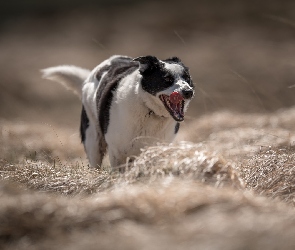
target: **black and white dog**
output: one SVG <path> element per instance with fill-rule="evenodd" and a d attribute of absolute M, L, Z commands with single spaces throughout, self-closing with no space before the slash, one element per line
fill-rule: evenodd
<path fill-rule="evenodd" d="M 157 141 L 164 142 L 171 142 L 179 131 L 180 122 L 184 120 L 184 115 L 194 94 L 194 86 L 188 68 L 176 57 L 160 60 L 153 56 L 144 56 L 133 59 L 125 56 L 113 56 L 100 64 L 92 71 L 72 66 L 60 66 L 44 69 L 43 74 L 44 78 L 60 82 L 78 94 L 82 100 L 82 108 L 80 133 L 91 167 L 99 167 L 107 149 L 108 151 L 111 167 L 114 168 L 126 163 L 127 157 L 138 155 L 142 147 L 151 145 Z"/>

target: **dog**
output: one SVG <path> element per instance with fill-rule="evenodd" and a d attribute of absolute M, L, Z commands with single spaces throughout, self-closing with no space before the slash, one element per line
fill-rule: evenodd
<path fill-rule="evenodd" d="M 195 87 L 189 72 L 189 68 L 184 65 L 180 59 L 176 57 L 160 60 L 154 56 L 145 56 L 134 58 L 116 55 L 104 61 L 91 71 L 74 66 L 60 66 L 43 69 L 43 78 L 59 82 L 75 92 L 82 99 L 82 106 L 80 130 L 81 140 L 84 146 L 91 167 L 99 168 L 107 151 L 112 169 L 122 166 L 130 157 L 140 155 L 140 149 L 146 146 L 152 145 L 156 142 L 172 142 L 178 132 L 179 128 L 189 104 L 195 94 Z"/>

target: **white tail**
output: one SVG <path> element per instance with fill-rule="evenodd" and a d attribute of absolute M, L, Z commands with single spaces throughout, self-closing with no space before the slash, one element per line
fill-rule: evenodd
<path fill-rule="evenodd" d="M 89 70 L 74 66 L 73 66 L 63 65 L 65 66 L 60 66 L 52 67 L 41 70 L 43 74 L 43 78 L 51 80 L 58 82 L 62 84 L 67 88 L 70 89 L 75 93 L 81 98 L 82 94 L 82 89 L 83 83 L 87 78 L 89 76 L 90 72 Z"/>

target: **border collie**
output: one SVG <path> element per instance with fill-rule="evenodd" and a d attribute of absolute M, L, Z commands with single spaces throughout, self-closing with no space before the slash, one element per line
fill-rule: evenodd
<path fill-rule="evenodd" d="M 81 137 L 87 156 L 92 167 L 100 167 L 107 149 L 112 169 L 126 163 L 127 159 L 140 154 L 140 149 L 145 146 L 152 145 L 156 142 L 172 142 L 178 131 L 189 104 L 194 95 L 194 86 L 188 68 L 176 56 L 165 60 L 160 60 L 153 56 L 144 56 L 133 59 L 129 57 L 115 55 L 104 61 L 91 71 L 73 66 L 61 66 L 53 67 L 42 70 L 44 78 L 59 82 L 71 89 L 82 99 L 82 107 L 80 131 Z"/>

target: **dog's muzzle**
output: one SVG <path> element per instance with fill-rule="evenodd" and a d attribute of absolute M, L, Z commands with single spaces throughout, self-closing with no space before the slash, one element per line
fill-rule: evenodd
<path fill-rule="evenodd" d="M 180 122 L 184 120 L 184 111 L 185 101 L 188 101 L 192 99 L 194 95 L 194 90 L 190 88 L 186 88 L 179 91 L 174 91 L 174 92 L 170 94 L 170 96 L 163 94 L 159 96 L 160 99 L 163 103 L 166 109 L 170 114 L 174 120 Z"/>

